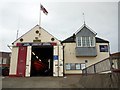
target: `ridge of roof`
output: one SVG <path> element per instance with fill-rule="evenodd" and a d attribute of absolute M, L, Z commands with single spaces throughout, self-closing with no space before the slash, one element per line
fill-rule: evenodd
<path fill-rule="evenodd" d="M 93 34 L 97 35 L 97 33 L 91 29 L 88 25 L 84 24 L 75 32 L 75 35 L 79 32 L 84 28 L 86 27 L 89 31 L 90 30 Z"/>
<path fill-rule="evenodd" d="M 24 34 L 22 35 L 14 41 L 12 42 L 14 43 L 22 37 L 28 33 L 32 30 L 33 30 L 33 28 L 37 27 L 35 26 L 40 26 L 38 24 L 36 25 L 28 31 Z"/>
<path fill-rule="evenodd" d="M 42 27 L 41 28 L 38 24 L 36 25 L 24 34 L 18 38 L 12 43 L 14 43 L 22 37 L 28 33 L 32 30 L 33 30 L 33 28 L 37 27 L 37 26 L 42 29 L 46 32 L 52 36 L 56 39 L 56 40 L 61 41 L 59 40 L 50 33 L 43 28 Z"/>

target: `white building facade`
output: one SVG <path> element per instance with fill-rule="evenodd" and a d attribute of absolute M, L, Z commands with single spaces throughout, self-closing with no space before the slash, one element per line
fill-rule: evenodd
<path fill-rule="evenodd" d="M 82 28 L 78 30 L 77 33 L 73 34 L 72 36 L 68 38 L 63 41 L 62 42 L 64 49 L 64 73 L 67 74 L 82 74 L 82 69 L 84 69 L 84 68 L 96 63 L 106 58 L 108 58 L 110 53 L 108 52 L 110 51 L 109 48 L 109 42 L 103 39 L 96 37 L 97 34 L 86 25 L 85 24 L 81 27 Z"/>
<path fill-rule="evenodd" d="M 28 77 L 33 76 L 63 76 L 63 48 L 59 40 L 57 39 L 45 30 L 37 25 L 36 26 L 22 36 L 12 43 L 12 53 L 10 65 L 10 70 L 9 75 L 12 76 Z M 59 68 L 59 72 L 58 70 Z"/>
<path fill-rule="evenodd" d="M 82 69 L 95 63 L 109 57 L 109 42 L 100 38 L 96 37 L 96 33 L 90 29 L 90 28 L 85 25 L 80 29 L 79 29 L 77 33 L 73 34 L 74 35 L 70 37 L 61 42 L 52 35 L 42 28 L 37 25 L 36 26 L 12 43 L 12 52 L 10 65 L 10 69 L 9 76 L 27 77 L 38 76 L 63 76 L 69 74 L 82 74 Z"/>

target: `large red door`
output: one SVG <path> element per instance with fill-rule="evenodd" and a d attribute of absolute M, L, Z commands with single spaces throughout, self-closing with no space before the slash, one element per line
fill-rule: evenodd
<path fill-rule="evenodd" d="M 18 57 L 17 70 L 17 76 L 24 77 L 25 77 L 26 66 L 26 62 L 27 52 L 27 47 L 23 46 L 20 46 L 19 49 L 18 53 Z"/>

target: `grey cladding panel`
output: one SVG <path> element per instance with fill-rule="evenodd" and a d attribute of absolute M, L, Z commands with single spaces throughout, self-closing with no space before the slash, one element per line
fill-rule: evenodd
<path fill-rule="evenodd" d="M 87 28 L 85 27 L 81 29 L 76 35 L 78 37 L 85 36 L 96 37 L 94 36 L 96 35 Z"/>
<path fill-rule="evenodd" d="M 76 47 L 76 56 L 97 56 L 97 52 L 95 47 Z"/>

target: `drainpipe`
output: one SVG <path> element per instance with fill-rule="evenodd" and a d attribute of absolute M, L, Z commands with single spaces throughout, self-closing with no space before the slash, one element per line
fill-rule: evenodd
<path fill-rule="evenodd" d="M 85 72 L 87 77 L 87 65 L 86 65 L 88 61 L 89 60 L 85 60 Z"/>
<path fill-rule="evenodd" d="M 1 74 L 2 76 L 2 72 L 3 70 L 2 71 L 3 67 L 3 51 L 2 53 L 2 57 L 1 68 Z"/>

